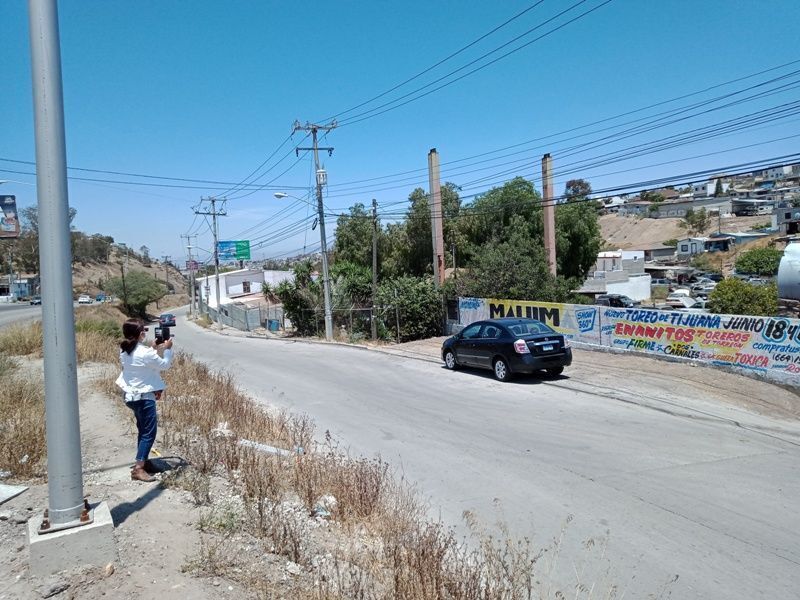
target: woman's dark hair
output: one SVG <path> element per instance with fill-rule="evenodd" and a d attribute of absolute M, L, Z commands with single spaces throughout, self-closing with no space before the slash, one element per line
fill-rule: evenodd
<path fill-rule="evenodd" d="M 130 355 L 138 343 L 140 335 L 145 329 L 144 322 L 140 319 L 129 319 L 122 325 L 122 332 L 125 339 L 120 342 L 120 349 Z"/>

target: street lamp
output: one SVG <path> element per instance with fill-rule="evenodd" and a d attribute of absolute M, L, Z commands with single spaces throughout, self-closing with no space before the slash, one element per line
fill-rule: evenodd
<path fill-rule="evenodd" d="M 321 190 L 318 189 L 318 200 L 317 205 L 318 217 L 318 221 L 320 229 L 320 240 L 322 259 L 322 270 L 326 337 L 327 341 L 332 341 L 333 337 L 333 325 L 329 274 L 324 215 L 324 210 L 322 199 Z M 290 197 L 310 205 L 311 203 L 301 198 L 282 192 L 275 192 L 274 195 L 276 199 L 282 199 Z"/>

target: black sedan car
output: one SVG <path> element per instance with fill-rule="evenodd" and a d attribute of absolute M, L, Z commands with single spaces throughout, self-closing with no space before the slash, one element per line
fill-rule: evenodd
<path fill-rule="evenodd" d="M 172 327 L 176 326 L 176 322 L 174 314 L 169 313 L 165 313 L 160 315 L 159 320 L 159 324 L 164 327 Z"/>
<path fill-rule="evenodd" d="M 447 368 L 453 370 L 463 366 L 491 369 L 498 380 L 507 382 L 515 373 L 529 374 L 543 369 L 551 376 L 559 376 L 572 361 L 572 351 L 566 338 L 538 320 L 515 318 L 502 318 L 475 322 L 469 325 L 456 335 L 445 340 L 442 347 L 442 357 Z"/>

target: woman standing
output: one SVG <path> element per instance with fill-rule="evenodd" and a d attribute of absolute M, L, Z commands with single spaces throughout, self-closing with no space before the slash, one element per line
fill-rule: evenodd
<path fill-rule="evenodd" d="M 141 319 L 128 319 L 122 327 L 124 339 L 120 344 L 120 358 L 122 366 L 122 372 L 115 382 L 123 391 L 126 404 L 134 412 L 138 431 L 136 461 L 131 472 L 131 480 L 151 482 L 156 480 L 145 470 L 145 465 L 157 433 L 157 418 L 156 403 L 166 386 L 159 372 L 170 368 L 172 360 L 172 339 L 167 340 L 157 349 L 163 349 L 163 357 L 156 351 L 156 341 L 149 346 L 145 344 L 145 340 L 147 329 Z"/>

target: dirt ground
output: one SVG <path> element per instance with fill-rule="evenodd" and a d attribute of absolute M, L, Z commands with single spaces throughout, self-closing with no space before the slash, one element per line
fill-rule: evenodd
<path fill-rule="evenodd" d="M 636 249 L 646 245 L 658 244 L 671 239 L 679 239 L 687 235 L 686 230 L 680 227 L 681 218 L 670 218 L 654 219 L 610 214 L 601 216 L 599 220 L 602 236 L 609 248 L 618 249 Z M 769 220 L 769 215 L 749 217 L 722 217 L 722 231 L 749 231 L 753 226 L 766 224 Z M 717 221 L 713 221 L 711 231 L 716 231 Z"/>
<path fill-rule="evenodd" d="M 134 456 L 135 426 L 125 407 L 96 390 L 93 383 L 109 366 L 99 365 L 79 368 L 79 379 L 84 475 L 84 492 L 92 502 L 105 501 L 109 503 L 114 521 L 118 557 L 109 557 L 108 566 L 62 573 L 44 580 L 28 574 L 27 519 L 46 506 L 47 488 L 43 482 L 32 482 L 29 490 L 0 506 L 0 579 L 0 599 L 75 598 L 94 600 L 101 598 L 158 598 L 165 599 L 242 597 L 242 590 L 234 584 L 214 579 L 196 578 L 182 570 L 189 557 L 196 552 L 199 539 L 196 523 L 200 513 L 192 508 L 188 492 L 130 480 L 130 467 Z M 31 371 L 41 370 L 39 362 Z"/>

